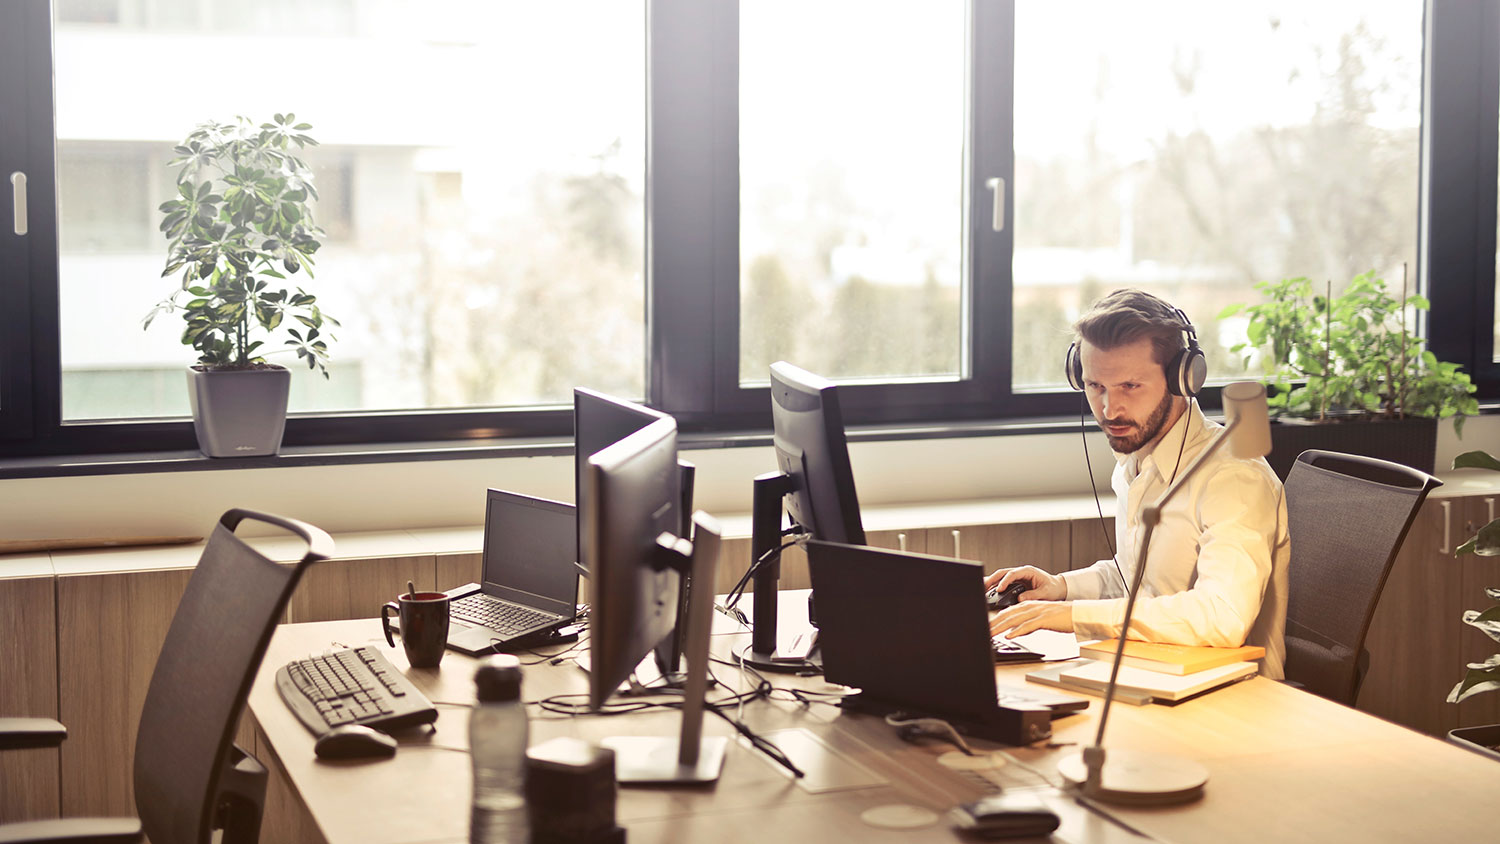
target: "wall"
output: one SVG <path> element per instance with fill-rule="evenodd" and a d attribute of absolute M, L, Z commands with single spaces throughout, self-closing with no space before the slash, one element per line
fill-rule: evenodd
<path fill-rule="evenodd" d="M 49 478 L 0 481 L 0 538 L 202 534 L 224 510 L 237 505 L 299 517 L 334 532 L 482 524 L 484 487 L 492 486 L 569 501 L 573 500 L 572 457 L 557 456 Z M 1090 493 L 1078 434 L 1056 434 L 852 443 L 851 458 L 862 505 Z M 750 478 L 776 467 L 770 447 L 685 449 L 683 456 L 698 465 L 697 506 L 719 514 L 744 513 L 750 510 Z M 1437 466 L 1440 474 L 1459 452 L 1480 448 L 1500 453 L 1500 415 L 1469 419 L 1462 441 L 1445 422 L 1439 429 Z M 1109 496 L 1108 478 L 1114 462 L 1100 433 L 1089 434 L 1089 453 L 1101 494 Z"/>

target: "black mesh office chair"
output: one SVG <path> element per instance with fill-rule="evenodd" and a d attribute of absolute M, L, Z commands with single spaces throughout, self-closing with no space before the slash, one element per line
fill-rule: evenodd
<path fill-rule="evenodd" d="M 305 567 L 332 556 L 333 542 L 323 530 L 294 520 L 237 509 L 224 513 L 210 538 L 173 617 L 148 688 L 138 729 L 134 760 L 134 792 L 139 819 L 60 819 L 0 825 L 0 842 L 138 842 L 144 832 L 153 844 L 208 844 L 214 829 L 224 829 L 223 844 L 257 841 L 266 786 L 267 770 L 233 742 L 238 721 L 271 636 Z M 269 523 L 302 537 L 308 549 L 294 566 L 273 563 L 233 533 L 245 519 Z M 0 726 L 0 747 L 57 746 L 67 733 L 60 723 L 47 719 L 7 719 Z"/>
<path fill-rule="evenodd" d="M 1392 563 L 1424 498 L 1441 482 L 1425 472 L 1374 458 L 1311 449 L 1299 455 L 1285 482 L 1290 550 L 1285 680 L 1338 703 L 1353 706 L 1369 662 L 1363 643 Z"/>

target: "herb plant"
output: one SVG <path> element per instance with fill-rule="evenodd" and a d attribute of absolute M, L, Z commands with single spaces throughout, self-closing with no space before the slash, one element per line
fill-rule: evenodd
<path fill-rule="evenodd" d="M 1406 309 L 1427 310 L 1431 304 L 1419 294 L 1398 299 L 1388 292 L 1386 282 L 1370 272 L 1355 277 L 1340 296 L 1316 295 L 1311 281 L 1303 276 L 1254 285 L 1270 299 L 1262 304 L 1233 304 L 1218 314 L 1220 319 L 1242 313 L 1249 317 L 1248 342 L 1235 345 L 1230 351 L 1244 352 L 1247 370 L 1253 357 L 1247 350 L 1263 350 L 1264 381 L 1273 389 L 1267 403 L 1281 414 L 1320 420 L 1354 418 L 1454 417 L 1455 430 L 1461 435 L 1464 417 L 1478 413 L 1475 385 L 1457 364 L 1440 361 L 1407 326 Z"/>
<path fill-rule="evenodd" d="M 1500 653 L 1496 653 L 1483 662 L 1467 664 L 1465 675 L 1449 694 L 1448 702 L 1457 703 L 1480 693 L 1500 690 Z M 1479 530 L 1477 534 L 1455 550 L 1455 557 L 1471 553 L 1481 556 L 1500 556 L 1500 519 L 1496 519 Z M 1500 642 L 1500 604 L 1483 611 L 1465 610 L 1462 617 L 1464 622 L 1482 631 L 1493 640 Z M 1453 468 L 1479 468 L 1500 471 L 1500 462 L 1485 451 L 1471 451 L 1454 458 Z M 1500 601 L 1500 588 L 1485 588 L 1485 593 L 1491 600 Z"/>
<path fill-rule="evenodd" d="M 168 165 L 180 168 L 176 182 L 179 196 L 160 205 L 164 217 L 160 226 L 169 243 L 163 278 L 181 271 L 182 284 L 145 317 L 144 328 L 158 315 L 181 309 L 186 325 L 180 341 L 198 351 L 200 365 L 212 369 L 247 369 L 269 365 L 257 352 L 265 341 L 251 338 L 257 330 L 272 335 L 290 315 L 302 328 L 287 326 L 285 345 L 294 348 L 299 358 L 327 377 L 328 341 L 334 339 L 324 330 L 339 323 L 319 309 L 316 298 L 299 287 L 285 288 L 287 276 L 304 270 L 309 278 L 323 232 L 314 224 L 309 203 L 317 197 L 310 168 L 295 152 L 318 142 L 304 132 L 312 128 L 289 113 L 257 126 L 243 116 L 232 123 L 202 123 L 173 151 L 178 155 Z"/>

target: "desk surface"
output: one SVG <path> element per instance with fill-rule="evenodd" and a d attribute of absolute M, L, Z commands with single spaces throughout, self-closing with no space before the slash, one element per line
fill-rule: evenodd
<path fill-rule="evenodd" d="M 1257 677 L 1176 706 L 1114 706 L 1105 746 L 1156 750 L 1198 760 L 1211 771 L 1204 800 L 1178 808 L 1107 810 L 1113 817 L 1162 841 L 1480 841 L 1500 827 L 1499 768 L 1489 759 L 1271 681 Z M 702 789 L 620 789 L 616 816 L 634 844 L 659 841 L 957 841 L 944 815 L 954 805 L 1003 788 L 1035 790 L 1064 820 L 1054 840 L 1076 842 L 1142 840 L 1056 791 L 1055 761 L 1070 747 L 1006 749 L 1012 760 L 982 775 L 951 770 L 938 762 L 952 747 L 941 742 L 904 743 L 876 717 L 845 715 L 831 705 L 760 701 L 744 706 L 744 720 L 759 732 L 804 727 L 850 760 L 888 779 L 887 785 L 813 794 L 795 784 L 783 770 L 746 745 L 733 741 L 718 785 Z M 313 738 L 283 705 L 274 688 L 274 670 L 289 660 L 335 647 L 378 643 L 395 665 L 407 667 L 401 650 L 386 648 L 375 619 L 281 626 L 278 630 L 250 696 L 250 708 L 262 732 L 261 760 L 283 773 L 330 844 L 346 842 L 466 842 L 470 776 L 466 745 L 466 708 L 473 700 L 473 660 L 450 651 L 439 669 L 412 669 L 407 673 L 441 710 L 435 734 L 404 739 L 395 760 L 326 763 L 314 759 Z M 676 711 L 607 717 L 550 716 L 530 706 L 532 743 L 563 735 L 592 739 L 613 735 L 676 735 Z M 570 661 L 556 666 L 544 662 L 525 668 L 523 696 L 527 701 L 586 690 L 585 676 Z M 893 831 L 870 828 L 859 819 L 864 810 L 897 802 L 937 811 L 939 822 L 924 829 Z M 1089 711 L 1054 722 L 1055 743 L 1091 742 L 1101 702 L 1092 698 Z M 722 653 L 749 640 L 720 621 L 714 649 Z M 819 679 L 775 675 L 776 686 L 832 690 Z M 996 668 L 1001 683 L 1022 683 L 1026 666 Z M 704 730 L 711 735 L 734 735 L 724 720 L 708 714 Z M 732 685 L 740 681 L 738 669 L 715 664 L 717 678 Z M 998 750 L 1000 746 L 976 741 L 976 750 Z"/>

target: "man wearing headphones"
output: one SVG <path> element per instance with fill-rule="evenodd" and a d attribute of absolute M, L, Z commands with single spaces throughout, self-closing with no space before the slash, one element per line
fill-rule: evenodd
<path fill-rule="evenodd" d="M 1117 496 L 1115 559 L 1100 560 L 1087 568 L 1056 576 L 1030 565 L 996 571 L 986 583 L 1003 591 L 1017 580 L 1030 583 L 1017 604 L 1001 611 L 991 621 L 992 634 L 1021 635 L 1041 628 L 1074 633 L 1082 640 L 1120 636 L 1127 590 L 1138 560 L 1142 508 L 1159 497 L 1223 426 L 1205 418 L 1194 400 L 1206 377 L 1206 364 L 1191 324 L 1180 310 L 1145 292 L 1119 289 L 1094 304 L 1074 325 L 1076 337 L 1064 362 L 1070 386 L 1083 391 L 1117 458 L 1111 484 Z M 1131 621 L 1130 638 L 1163 643 L 1228 647 L 1257 644 L 1267 650 L 1260 674 L 1279 680 L 1283 675 L 1289 544 L 1282 485 L 1264 459 L 1240 460 L 1222 448 L 1165 507 L 1152 539 L 1144 578 Z"/>

